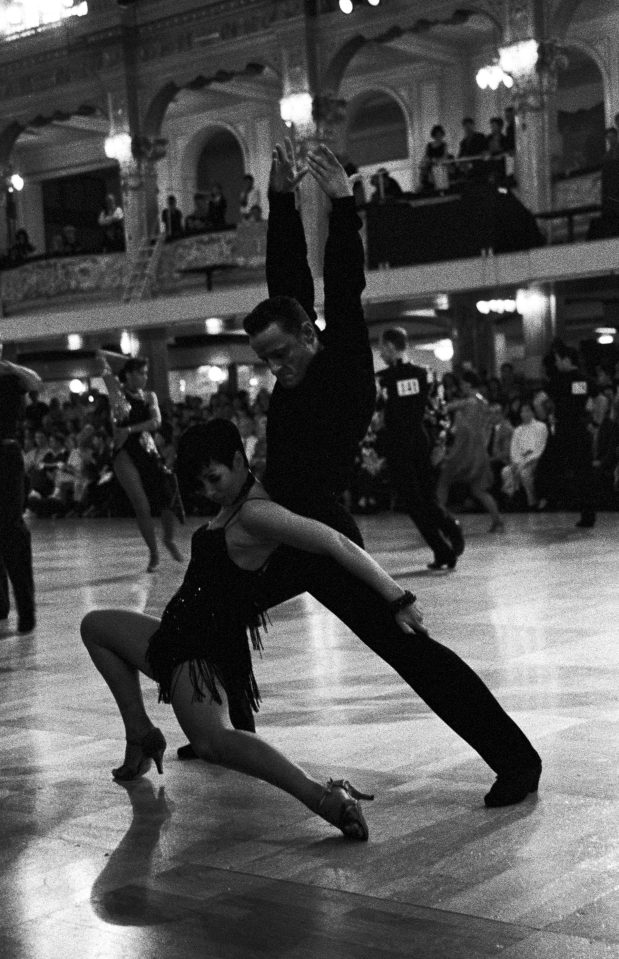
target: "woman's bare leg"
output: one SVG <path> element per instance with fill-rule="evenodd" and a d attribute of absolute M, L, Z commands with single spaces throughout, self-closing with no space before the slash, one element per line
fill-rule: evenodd
<path fill-rule="evenodd" d="M 155 566 L 158 561 L 158 549 L 154 523 L 151 514 L 151 509 L 142 484 L 140 476 L 128 453 L 122 450 L 116 456 L 114 462 L 114 471 L 123 489 L 127 495 L 134 509 L 138 527 L 150 551 L 151 557 L 151 565 Z"/>
<path fill-rule="evenodd" d="M 178 671 L 173 684 L 172 704 L 177 718 L 198 756 L 211 762 L 267 782 L 289 793 L 315 812 L 324 790 L 324 785 L 313 779 L 300 767 L 289 760 L 278 750 L 257 734 L 234 729 L 230 724 L 227 698 L 224 691 L 218 686 L 223 704 L 216 703 L 208 693 L 201 703 L 193 699 L 194 690 L 189 678 L 188 664 L 184 664 Z"/>
<path fill-rule="evenodd" d="M 174 540 L 176 524 L 176 519 L 173 511 L 164 507 L 161 511 L 161 521 L 163 533 L 164 544 L 174 559 L 178 562 L 183 562 L 183 557 Z"/>
<path fill-rule="evenodd" d="M 503 526 L 503 521 L 499 511 L 498 506 L 493 496 L 485 490 L 477 483 L 471 484 L 470 489 L 473 496 L 480 501 L 492 518 L 492 528 L 497 529 Z"/>
<path fill-rule="evenodd" d="M 125 728 L 127 747 L 125 762 L 136 765 L 140 757 L 138 744 L 154 726 L 145 710 L 138 671 L 151 675 L 145 656 L 149 641 L 161 621 L 156 618 L 128 610 L 110 609 L 90 612 L 83 619 L 81 625 L 82 639 L 95 665 L 107 684 L 118 706 Z"/>

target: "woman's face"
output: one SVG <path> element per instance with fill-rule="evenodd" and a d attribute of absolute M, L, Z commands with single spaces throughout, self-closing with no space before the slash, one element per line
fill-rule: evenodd
<path fill-rule="evenodd" d="M 231 505 L 239 494 L 247 475 L 247 470 L 242 456 L 238 451 L 234 456 L 232 468 L 216 461 L 211 461 L 203 470 L 199 477 L 204 486 L 206 496 L 213 502 L 223 507 Z"/>
<path fill-rule="evenodd" d="M 148 378 L 148 369 L 146 366 L 130 372 L 126 374 L 126 380 L 127 386 L 130 390 L 134 391 L 145 388 Z"/>

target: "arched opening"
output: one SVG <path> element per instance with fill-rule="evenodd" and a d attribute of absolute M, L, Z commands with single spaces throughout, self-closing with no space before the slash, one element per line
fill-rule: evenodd
<path fill-rule="evenodd" d="M 197 159 L 195 173 L 196 191 L 210 194 L 213 184 L 219 184 L 226 202 L 226 223 L 237 223 L 240 217 L 239 197 L 244 169 L 244 159 L 242 150 L 238 140 L 228 129 L 217 127 L 210 130 Z"/>
<path fill-rule="evenodd" d="M 369 166 L 408 158 L 409 152 L 406 117 L 398 102 L 387 91 L 374 90 L 361 94 L 349 103 L 345 137 L 347 157 L 359 167 Z"/>
<path fill-rule="evenodd" d="M 566 68 L 559 72 L 556 103 L 558 139 L 553 152 L 553 174 L 562 176 L 594 169 L 601 165 L 605 150 L 604 131 L 605 127 L 604 86 L 602 74 L 597 64 L 586 52 L 576 46 L 567 46 L 568 63 Z"/>

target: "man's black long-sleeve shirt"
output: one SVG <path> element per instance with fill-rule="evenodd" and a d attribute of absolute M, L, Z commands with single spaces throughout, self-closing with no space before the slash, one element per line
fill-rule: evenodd
<path fill-rule="evenodd" d="M 355 211 L 354 198 L 333 200 L 324 260 L 324 300 L 325 330 L 318 332 L 321 348 L 311 362 L 303 380 L 296 388 L 288 389 L 276 384 L 271 396 L 267 424 L 267 464 L 264 480 L 268 492 L 280 504 L 305 513 L 313 513 L 319 500 L 339 494 L 347 487 L 359 443 L 365 434 L 375 407 L 376 392 L 371 349 L 361 303 L 361 294 L 365 286 L 363 249 L 359 235 L 360 221 Z M 287 295 L 297 299 L 311 318 L 315 318 L 313 284 L 307 261 L 307 253 L 302 223 L 292 193 L 271 196 L 267 250 L 267 279 L 270 296 Z"/>

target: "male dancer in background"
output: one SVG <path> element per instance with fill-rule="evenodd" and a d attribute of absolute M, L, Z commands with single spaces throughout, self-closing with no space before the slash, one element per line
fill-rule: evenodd
<path fill-rule="evenodd" d="M 294 226 L 294 197 L 281 198 L 278 261 L 273 263 L 274 248 L 270 250 L 269 281 L 288 285 L 284 294 L 259 305 L 244 321 L 253 350 L 270 366 L 277 379 L 267 422 L 267 457 L 266 488 L 279 503 L 360 539 L 355 522 L 337 501 L 337 495 L 344 487 L 358 442 L 365 433 L 374 405 L 368 401 L 374 392 L 373 364 L 359 297 L 364 285 L 363 256 L 351 188 L 342 166 L 328 149 L 322 146 L 308 155 L 309 171 L 332 201 L 329 236 L 325 253 L 325 334 L 320 338 L 301 304 L 290 300 L 299 258 L 291 257 L 294 233 L 285 234 L 287 218 Z M 393 611 L 380 597 L 326 557 L 281 546 L 271 557 L 260 578 L 262 609 L 307 591 L 351 629 L 370 648 L 397 671 L 441 719 L 477 751 L 498 776 L 485 801 L 489 807 L 518 803 L 537 788 L 542 762 L 529 741 L 501 707 L 478 676 L 454 652 L 431 639 L 424 630 L 405 638 L 393 631 Z M 298 181 L 290 142 L 285 150 L 275 148 L 270 192 L 291 193 Z M 414 602 L 413 594 L 405 593 L 405 604 Z M 367 402 L 367 410 L 360 416 L 360 402 Z M 278 200 L 274 196 L 274 224 L 277 216 Z M 241 728 L 250 730 L 249 718 Z"/>
<path fill-rule="evenodd" d="M 390 480 L 396 494 L 434 554 L 434 559 L 427 567 L 433 570 L 455 567 L 457 558 L 464 550 L 464 540 L 459 523 L 438 504 L 428 438 L 424 426 L 424 418 L 428 394 L 428 380 L 426 370 L 409 362 L 407 356 L 408 338 L 405 329 L 394 327 L 383 332 L 381 340 L 381 357 L 388 366 L 377 374 L 384 404 L 385 448 Z"/>
<path fill-rule="evenodd" d="M 0 342 L 0 620 L 7 618 L 9 611 L 8 579 L 12 585 L 18 617 L 17 631 L 22 635 L 31 632 L 35 626 L 35 602 L 30 533 L 23 519 L 24 501 L 24 469 L 22 452 L 16 438 L 19 420 L 22 413 L 24 396 L 29 391 L 39 389 L 41 379 L 34 371 L 2 359 L 2 346 Z"/>

